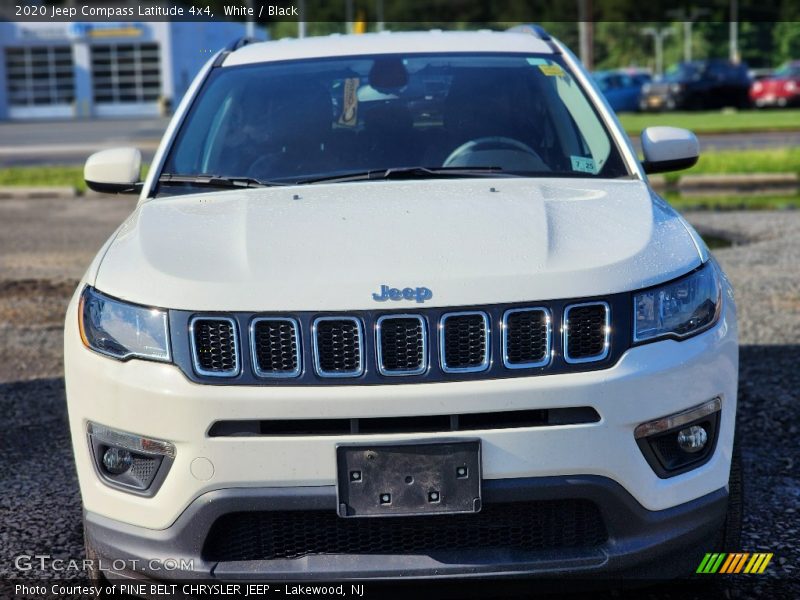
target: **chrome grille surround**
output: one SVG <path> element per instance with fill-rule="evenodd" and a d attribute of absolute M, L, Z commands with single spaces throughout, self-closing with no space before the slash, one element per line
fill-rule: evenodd
<path fill-rule="evenodd" d="M 253 370 L 257 377 L 276 378 L 291 378 L 299 376 L 302 371 L 302 360 L 301 335 L 299 322 L 295 319 L 290 317 L 274 316 L 260 316 L 255 318 L 251 321 L 249 330 L 250 342 L 250 348 Z M 295 368 L 290 371 L 266 371 L 262 370 L 259 364 L 259 359 L 257 347 L 258 343 L 257 326 L 263 322 L 287 322 L 291 324 L 294 332 L 295 348 L 294 354 Z"/>
<path fill-rule="evenodd" d="M 239 341 L 237 322 L 232 318 L 223 316 L 205 315 L 196 315 L 190 320 L 189 329 L 189 335 L 193 367 L 198 374 L 209 377 L 227 378 L 237 376 L 241 369 L 241 347 Z M 195 330 L 197 323 L 204 322 L 225 322 L 229 324 L 233 340 L 233 351 L 234 365 L 232 369 L 228 370 L 210 370 L 205 368 L 200 364 L 199 349 L 196 342 L 196 332 Z"/>
<path fill-rule="evenodd" d="M 536 307 L 508 309 L 503 315 L 502 326 L 502 343 L 503 363 L 506 368 L 511 369 L 520 369 L 542 367 L 546 366 L 551 363 L 552 355 L 552 319 L 550 311 L 547 307 L 540 306 Z M 514 363 L 510 362 L 509 355 L 509 317 L 518 313 L 540 312 L 544 314 L 546 326 L 545 341 L 545 349 L 543 355 L 543 359 L 539 361 Z"/>
<path fill-rule="evenodd" d="M 610 305 L 604 301 L 594 301 L 567 305 L 564 309 L 564 314 L 562 322 L 563 346 L 563 357 L 566 362 L 570 364 L 580 364 L 604 360 L 609 355 L 610 347 L 610 324 L 611 312 Z M 603 348 L 601 352 L 594 355 L 582 357 L 571 357 L 569 353 L 570 330 L 569 317 L 571 311 L 578 308 L 586 307 L 599 306 L 604 307 L 605 312 L 603 338 Z"/>
<path fill-rule="evenodd" d="M 426 320 L 421 315 L 411 314 L 391 314 L 381 316 L 376 320 L 375 331 L 377 363 L 377 367 L 380 374 L 388 376 L 399 376 L 418 375 L 424 373 L 428 368 L 428 336 Z M 384 364 L 383 355 L 382 324 L 388 321 L 400 319 L 413 319 L 419 322 L 421 334 L 421 356 L 420 365 L 417 369 L 411 370 L 391 370 L 386 368 Z"/>
<path fill-rule="evenodd" d="M 330 378 L 347 378 L 358 377 L 364 374 L 365 369 L 364 350 L 364 342 L 363 327 L 360 319 L 356 317 L 346 316 L 327 316 L 314 318 L 312 329 L 312 346 L 315 372 L 321 377 Z M 326 370 L 322 368 L 319 344 L 319 324 L 325 322 L 353 322 L 356 326 L 358 349 L 358 368 L 346 371 L 336 371 Z"/>
<path fill-rule="evenodd" d="M 491 352 L 490 321 L 486 312 L 482 311 L 458 311 L 456 312 L 449 312 L 442 315 L 439 322 L 439 343 L 440 363 L 442 370 L 446 373 L 467 373 L 484 371 L 489 368 Z M 480 316 L 483 321 L 484 348 L 483 359 L 481 363 L 477 365 L 464 367 L 454 367 L 448 366 L 446 356 L 447 346 L 446 323 L 448 319 L 456 317 L 464 317 L 466 316 Z"/>

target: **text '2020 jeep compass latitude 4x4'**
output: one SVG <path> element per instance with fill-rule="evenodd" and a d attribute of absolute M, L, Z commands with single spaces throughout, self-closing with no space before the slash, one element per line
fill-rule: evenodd
<path fill-rule="evenodd" d="M 106 150 L 89 158 L 84 173 L 94 190 L 141 192 L 138 207 L 100 251 L 74 295 L 66 319 L 65 362 L 70 424 L 84 507 L 87 553 L 111 564 L 137 565 L 117 575 L 206 579 L 317 580 L 518 575 L 679 574 L 692 567 L 685 559 L 735 540 L 737 484 L 733 446 L 737 389 L 737 327 L 730 285 L 695 230 L 649 188 L 645 174 L 692 165 L 699 149 L 692 133 L 666 127 L 645 130 L 641 163 L 616 119 L 573 54 L 537 27 L 515 32 L 392 33 L 240 44 L 218 54 L 203 69 L 178 108 L 144 182 L 139 182 L 140 155 L 133 149 Z M 180 558 L 185 569 L 156 570 L 150 558 Z"/>

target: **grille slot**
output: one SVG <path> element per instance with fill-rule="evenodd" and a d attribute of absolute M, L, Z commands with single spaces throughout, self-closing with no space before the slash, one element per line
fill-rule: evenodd
<path fill-rule="evenodd" d="M 424 373 L 427 368 L 427 333 L 424 319 L 418 315 L 391 315 L 378 318 L 377 323 L 377 361 L 379 372 L 384 375 L 412 375 Z"/>
<path fill-rule="evenodd" d="M 599 413 L 591 407 L 568 407 L 564 408 L 506 411 L 483 413 L 470 413 L 454 415 L 431 415 L 407 417 L 386 417 L 278 420 L 230 420 L 214 422 L 208 433 L 208 437 L 274 436 L 313 435 L 317 436 L 336 435 L 361 435 L 484 430 L 554 426 L 559 425 L 597 423 L 600 419 Z"/>
<path fill-rule="evenodd" d="M 566 306 L 564 314 L 564 360 L 569 363 L 582 363 L 599 361 L 607 357 L 609 353 L 610 311 L 609 305 L 604 302 L 594 302 Z"/>
<path fill-rule="evenodd" d="M 520 554 L 546 550 L 569 549 L 595 549 L 609 538 L 597 504 L 583 498 L 485 504 L 480 513 L 465 515 L 434 515 L 380 519 L 341 519 L 334 510 L 286 511 L 261 511 L 230 513 L 219 518 L 211 528 L 203 550 L 203 559 L 210 561 L 239 561 L 293 559 L 311 555 L 347 554 L 352 555 L 379 555 L 425 554 L 432 552 L 456 553 L 462 558 L 484 556 L 486 551 Z"/>
<path fill-rule="evenodd" d="M 510 369 L 528 368 L 546 366 L 550 361 L 551 335 L 551 320 L 549 311 L 545 308 L 538 307 L 507 310 L 503 318 L 503 353 L 504 365 Z"/>
<path fill-rule="evenodd" d="M 360 320 L 354 317 L 320 317 L 314 320 L 313 331 L 313 342 L 316 372 L 323 377 L 354 377 L 362 375 L 364 370 L 362 326 Z"/>
<path fill-rule="evenodd" d="M 440 357 L 442 370 L 446 372 L 476 372 L 486 370 L 489 365 L 489 319 L 485 312 L 478 311 L 447 313 L 441 317 L 440 338 Z"/>
<path fill-rule="evenodd" d="M 191 320 L 190 331 L 190 337 L 194 366 L 197 373 L 201 375 L 219 377 L 233 377 L 239 373 L 239 347 L 236 323 L 233 319 L 225 317 L 196 317 Z"/>
<path fill-rule="evenodd" d="M 260 377 L 297 377 L 301 371 L 299 335 L 299 326 L 296 320 L 291 318 L 267 317 L 253 319 L 251 327 L 251 353 L 253 357 L 253 364 L 256 375 Z"/>

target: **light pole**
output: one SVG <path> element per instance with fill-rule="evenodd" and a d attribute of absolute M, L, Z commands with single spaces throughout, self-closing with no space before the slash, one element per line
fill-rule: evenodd
<path fill-rule="evenodd" d="M 692 61 L 692 27 L 694 22 L 700 17 L 706 15 L 709 11 L 703 8 L 693 7 L 688 11 L 682 8 L 667 11 L 668 15 L 682 22 L 683 26 L 684 58 L 685 63 Z"/>
<path fill-rule="evenodd" d="M 644 35 L 652 36 L 654 40 L 655 52 L 655 67 L 656 75 L 663 75 L 663 40 L 674 32 L 669 28 L 662 28 L 648 27 L 642 29 L 641 32 Z"/>

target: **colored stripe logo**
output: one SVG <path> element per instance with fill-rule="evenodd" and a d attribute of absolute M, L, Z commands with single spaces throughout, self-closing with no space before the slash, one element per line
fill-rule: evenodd
<path fill-rule="evenodd" d="M 750 574 L 759 574 L 763 573 L 773 557 L 773 553 L 706 553 L 696 571 L 699 574 L 737 574 L 741 573 Z"/>

